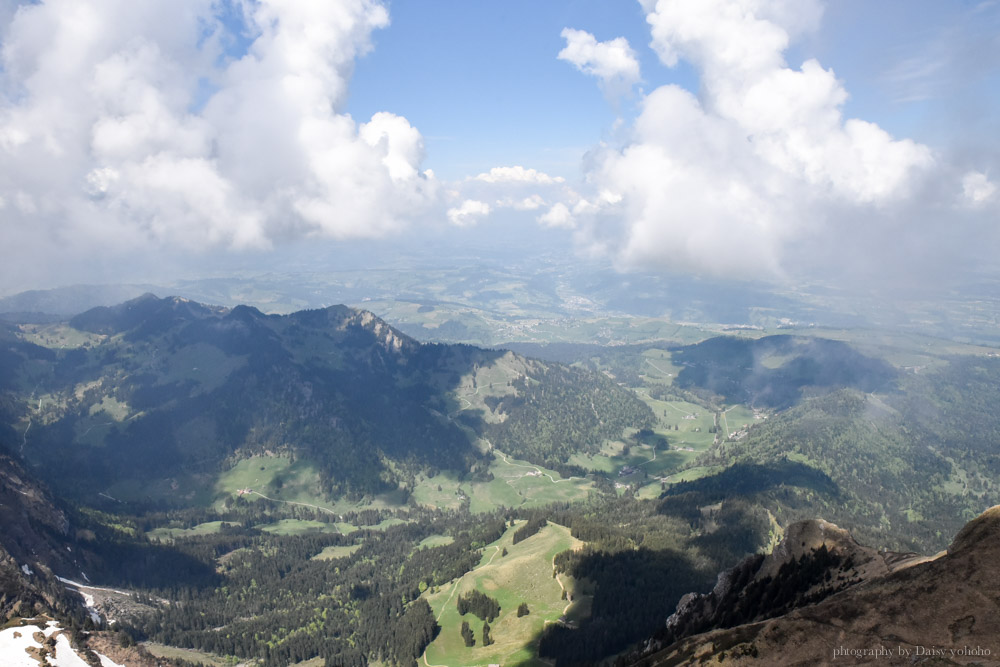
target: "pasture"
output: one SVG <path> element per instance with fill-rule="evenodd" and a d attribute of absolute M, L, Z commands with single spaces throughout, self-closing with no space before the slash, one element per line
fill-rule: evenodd
<path fill-rule="evenodd" d="M 556 622 L 571 611 L 570 606 L 584 607 L 587 603 L 581 595 L 572 603 L 562 599 L 563 590 L 574 593 L 575 582 L 565 575 L 553 576 L 553 558 L 560 552 L 578 547 L 582 544 L 570 535 L 567 528 L 553 524 L 547 525 L 535 535 L 513 545 L 513 534 L 524 522 L 520 521 L 495 542 L 485 547 L 480 565 L 457 580 L 425 594 L 442 629 L 439 635 L 427 648 L 424 657 L 426 665 L 482 665 L 491 663 L 508 664 L 543 664 L 536 656 L 538 638 L 545 624 Z M 472 614 L 458 615 L 457 597 L 474 589 L 496 599 L 501 607 L 500 616 L 490 623 L 491 635 L 495 643 L 489 646 L 482 646 L 483 621 Z M 475 634 L 476 644 L 467 648 L 459 632 L 463 620 L 468 622 Z M 522 602 L 527 603 L 530 614 L 519 618 L 515 612 Z"/>

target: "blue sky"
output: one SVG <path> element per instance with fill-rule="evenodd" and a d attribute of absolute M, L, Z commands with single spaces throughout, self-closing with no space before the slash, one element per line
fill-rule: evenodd
<path fill-rule="evenodd" d="M 297 247 L 412 246 L 431 239 L 458 255 L 496 243 L 577 254 L 619 267 L 788 282 L 802 280 L 929 281 L 966 272 L 996 273 L 992 249 L 1000 246 L 1000 4 L 997 0 L 942 2 L 934 0 L 681 0 L 601 1 L 327 0 L 323 2 L 116 0 L 0 0 L 0 281 L 5 292 L 72 282 L 157 279 L 223 264 L 250 270 L 265 257 L 294 266 Z"/>
<path fill-rule="evenodd" d="M 589 31 L 600 41 L 625 36 L 639 56 L 643 80 L 637 91 L 673 82 L 697 93 L 699 77 L 687 62 L 666 68 L 649 47 L 649 27 L 639 3 L 595 1 L 560 2 L 427 0 L 390 2 L 391 25 L 373 33 L 374 50 L 357 61 L 347 110 L 360 119 L 380 110 L 392 110 L 407 117 L 424 135 L 428 150 L 427 165 L 443 178 L 460 178 L 502 164 L 525 164 L 570 178 L 579 171 L 582 154 L 603 140 L 613 140 L 615 119 L 634 117 L 640 93 L 609 103 L 591 79 L 555 57 L 565 44 L 559 32 L 567 26 Z M 1000 104 L 1000 50 L 995 39 L 1000 30 L 998 9 L 975 2 L 939 2 L 932 0 L 839 0 L 825 4 L 821 25 L 792 46 L 786 57 L 794 67 L 810 57 L 833 69 L 851 94 L 843 108 L 845 115 L 875 121 L 896 136 L 913 137 L 944 148 L 963 139 L 957 120 L 971 114 L 988 125 Z M 909 63 L 912 77 L 897 80 Z"/>
<path fill-rule="evenodd" d="M 633 116 L 638 94 L 609 103 L 592 80 L 555 57 L 566 44 L 559 34 L 564 27 L 587 29 L 600 41 L 623 36 L 637 48 L 648 87 L 670 81 L 696 88 L 697 81 L 686 66 L 672 72 L 658 65 L 655 56 L 645 45 L 649 38 L 645 18 L 638 4 L 599 2 L 466 2 L 433 0 L 429 2 L 397 2 L 389 5 L 393 24 L 373 34 L 374 51 L 357 61 L 348 110 L 358 117 L 367 117 L 376 111 L 390 109 L 402 114 L 423 131 L 428 149 L 428 165 L 443 178 L 459 178 L 505 164 L 524 164 L 569 178 L 579 170 L 581 154 L 607 137 L 618 115 Z"/>

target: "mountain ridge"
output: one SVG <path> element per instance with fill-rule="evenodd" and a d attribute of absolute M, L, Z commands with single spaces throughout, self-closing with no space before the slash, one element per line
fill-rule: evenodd
<path fill-rule="evenodd" d="M 341 306 L 271 316 L 249 306 L 211 307 L 179 297 L 160 298 L 147 294 L 114 307 L 100 306 L 44 330 L 7 326 L 6 364 L 14 434 L 7 432 L 8 446 L 22 453 L 54 485 L 67 489 L 83 478 L 75 492 L 121 499 L 156 491 L 150 496 L 191 503 L 225 459 L 264 453 L 304 457 L 318 467 L 325 496 L 361 495 L 402 488 L 421 470 L 451 469 L 463 475 L 485 469 L 490 454 L 482 439 L 508 443 L 505 452 L 543 465 L 565 465 L 566 451 L 600 447 L 606 437 L 619 437 L 626 426 L 646 426 L 652 415 L 640 400 L 601 375 L 513 356 L 508 351 L 416 342 L 370 312 Z M 554 396 L 575 406 L 565 416 L 579 428 L 545 427 L 561 435 L 559 449 L 542 439 L 531 440 L 533 449 L 515 451 L 526 435 L 524 423 L 544 425 L 566 410 L 553 407 Z M 98 480 L 110 480 L 104 488 L 94 486 Z M 520 435 L 504 438 L 513 428 Z"/>

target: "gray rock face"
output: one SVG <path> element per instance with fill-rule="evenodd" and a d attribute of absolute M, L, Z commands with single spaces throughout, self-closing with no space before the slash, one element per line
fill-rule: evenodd
<path fill-rule="evenodd" d="M 672 630 L 688 630 L 685 635 L 648 643 L 643 656 L 635 656 L 631 663 L 648 667 L 699 663 L 752 665 L 883 664 L 1000 665 L 1000 506 L 989 509 L 962 529 L 947 552 L 929 559 L 911 554 L 881 553 L 857 544 L 847 532 L 825 522 L 807 521 L 790 527 L 782 544 L 769 556 L 754 564 L 752 558 L 732 570 L 725 580 L 747 583 L 713 600 L 716 590 L 699 600 L 686 596 L 672 620 Z M 805 590 L 785 611 L 774 615 L 774 590 L 792 590 L 798 585 Z M 725 621 L 739 617 L 738 610 L 758 611 L 757 615 L 726 627 Z M 747 606 L 748 597 L 759 594 L 771 605 Z"/>

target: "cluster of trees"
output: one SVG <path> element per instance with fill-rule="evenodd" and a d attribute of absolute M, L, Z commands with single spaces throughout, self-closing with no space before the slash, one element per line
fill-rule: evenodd
<path fill-rule="evenodd" d="M 460 629 L 460 633 L 466 647 L 473 647 L 476 643 L 474 632 L 467 621 L 463 621 Z M 484 621 L 482 632 L 482 646 L 486 647 L 496 643 L 491 634 L 491 628 L 488 621 Z"/>
<path fill-rule="evenodd" d="M 471 647 L 475 645 L 475 638 L 474 634 L 467 620 L 462 622 L 460 633 L 463 638 L 466 647 Z"/>
<path fill-rule="evenodd" d="M 486 435 L 498 449 L 520 458 L 551 467 L 564 465 L 573 454 L 582 452 L 597 453 L 605 440 L 620 437 L 626 427 L 651 428 L 656 421 L 650 408 L 632 393 L 623 389 L 605 376 L 580 369 L 552 365 L 546 368 L 533 378 L 520 378 L 512 383 L 517 393 L 503 397 L 496 409 L 507 416 L 502 422 L 486 426 Z"/>
<path fill-rule="evenodd" d="M 494 642 L 490 634 L 491 629 L 488 621 L 485 621 L 482 630 L 483 646 L 488 646 L 493 644 Z"/>
<path fill-rule="evenodd" d="M 250 506 L 236 505 L 224 514 L 234 521 L 228 531 L 177 539 L 172 549 L 207 567 L 217 579 L 199 586 L 147 589 L 180 603 L 160 608 L 135 622 L 135 636 L 245 659 L 257 659 L 264 665 L 285 665 L 320 656 L 330 665 L 363 665 L 378 660 L 391 665 L 412 665 L 440 630 L 421 592 L 460 576 L 480 562 L 482 546 L 498 539 L 507 527 L 502 515 L 472 516 L 465 513 L 416 510 L 400 513 L 409 522 L 380 530 L 358 530 L 349 536 L 323 533 L 283 537 L 243 527 L 239 514 L 260 512 L 256 503 Z M 356 552 L 333 562 L 312 559 L 328 545 L 358 545 Z M 419 542 L 430 534 L 450 534 L 455 540 L 449 545 L 417 549 Z M 270 506 L 271 520 L 288 509 Z M 175 511 L 158 519 L 179 521 Z"/>
<path fill-rule="evenodd" d="M 473 590 L 460 596 L 457 601 L 457 608 L 460 615 L 471 613 L 488 622 L 493 620 L 499 616 L 501 608 L 497 600 L 484 594 L 477 590 Z"/>
<path fill-rule="evenodd" d="M 541 529 L 547 525 L 547 520 L 543 514 L 530 517 L 527 522 L 516 530 L 512 537 L 512 544 L 516 544 L 538 533 Z"/>

